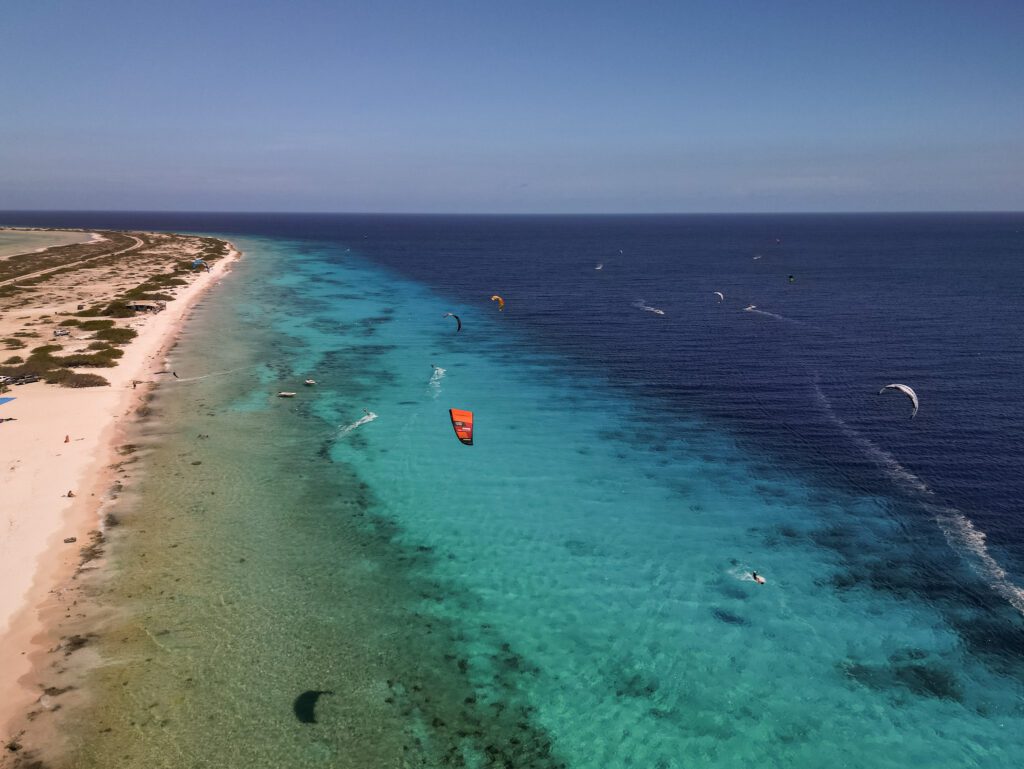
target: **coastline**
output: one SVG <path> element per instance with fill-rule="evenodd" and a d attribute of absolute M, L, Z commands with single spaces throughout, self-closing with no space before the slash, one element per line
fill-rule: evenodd
<path fill-rule="evenodd" d="M 224 277 L 242 253 L 230 243 L 227 255 L 179 289 L 162 313 L 134 318 L 131 324 L 139 333 L 116 366 L 104 371 L 110 387 L 78 389 L 64 388 L 38 383 L 23 385 L 7 395 L 17 398 L 4 406 L 3 416 L 17 419 L 1 426 L 0 469 L 4 491 L 0 520 L 4 535 L 0 545 L 0 655 L 0 740 L 13 740 L 23 726 L 26 712 L 41 695 L 39 672 L 41 657 L 59 643 L 52 626 L 72 612 L 74 579 L 85 560 L 83 551 L 89 549 L 91 533 L 102 529 L 102 509 L 115 482 L 112 466 L 117 460 L 117 447 L 155 382 L 133 387 L 133 380 L 146 380 L 148 374 L 163 367 L 163 359 L 176 343 L 185 321 L 198 300 Z M 63 541 L 75 536 L 74 544 Z"/>

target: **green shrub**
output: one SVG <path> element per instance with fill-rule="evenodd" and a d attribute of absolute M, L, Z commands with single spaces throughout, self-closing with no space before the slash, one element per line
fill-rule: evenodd
<path fill-rule="evenodd" d="M 154 288 L 144 289 L 140 287 L 126 292 L 124 296 L 134 301 L 150 301 L 154 302 L 161 301 L 171 301 L 174 297 L 164 293 L 154 293 Z"/>
<path fill-rule="evenodd" d="M 116 300 L 109 303 L 101 314 L 106 316 L 119 318 L 134 317 L 135 311 L 130 308 L 126 302 L 120 300 Z"/>
<path fill-rule="evenodd" d="M 117 365 L 117 360 L 124 352 L 120 350 L 110 350 L 92 354 L 78 353 L 60 357 L 53 360 L 61 366 L 72 368 L 85 367 L 112 367 Z"/>
<path fill-rule="evenodd" d="M 57 368 L 55 369 L 51 369 L 41 374 L 44 381 L 49 384 L 61 384 L 70 377 L 74 376 L 74 372 L 69 369 L 63 368 Z"/>
<path fill-rule="evenodd" d="M 90 320 L 83 322 L 76 322 L 82 330 L 91 331 L 96 331 L 111 328 L 116 324 L 111 320 Z"/>
<path fill-rule="evenodd" d="M 111 328 L 98 331 L 95 335 L 95 338 L 115 344 L 124 344 L 130 341 L 136 337 L 137 333 L 134 329 L 126 328 Z"/>
<path fill-rule="evenodd" d="M 101 376 L 96 374 L 86 373 L 74 373 L 66 377 L 60 382 L 61 386 L 75 388 L 105 386 L 109 385 L 108 380 Z"/>
<path fill-rule="evenodd" d="M 69 318 L 58 324 L 61 326 L 78 326 L 82 325 L 81 322 L 74 318 Z"/>
<path fill-rule="evenodd" d="M 0 375 L 7 376 L 16 377 L 28 374 L 42 376 L 54 369 L 57 365 L 53 359 L 45 356 L 31 357 L 23 363 L 10 366 L 0 366 Z"/>
<path fill-rule="evenodd" d="M 25 342 L 15 337 L 9 337 L 1 340 L 4 343 L 7 349 L 11 350 L 23 348 L 27 346 Z"/>
<path fill-rule="evenodd" d="M 50 353 L 60 351 L 63 347 L 58 344 L 49 344 L 34 348 L 31 351 L 32 356 L 40 356 L 49 355 Z"/>
<path fill-rule="evenodd" d="M 4 361 L 4 364 L 11 365 L 15 364 L 19 364 L 23 362 L 23 357 L 15 355 L 10 357 Z"/>
<path fill-rule="evenodd" d="M 115 300 L 105 305 L 98 304 L 74 314 L 79 317 L 96 317 L 105 316 L 121 318 L 134 316 L 135 314 L 124 300 Z"/>

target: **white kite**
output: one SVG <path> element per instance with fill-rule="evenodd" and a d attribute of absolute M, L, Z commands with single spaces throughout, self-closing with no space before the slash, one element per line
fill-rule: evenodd
<path fill-rule="evenodd" d="M 911 418 L 915 417 L 919 407 L 919 402 L 918 397 L 913 389 L 904 384 L 893 383 L 885 386 L 878 392 L 881 394 L 890 389 L 897 390 L 904 393 L 906 395 L 912 400 L 913 408 Z"/>
<path fill-rule="evenodd" d="M 725 297 L 723 293 L 718 291 L 712 292 L 719 297 L 719 301 L 723 301 Z"/>

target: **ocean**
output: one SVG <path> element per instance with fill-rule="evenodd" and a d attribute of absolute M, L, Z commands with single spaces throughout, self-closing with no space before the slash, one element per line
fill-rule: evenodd
<path fill-rule="evenodd" d="M 231 238 L 246 256 L 198 309 L 170 363 L 181 379 L 160 386 L 125 460 L 125 488 L 111 505 L 110 563 L 93 585 L 96 664 L 85 676 L 89 702 L 61 711 L 73 767 L 299 766 L 638 767 L 1008 767 L 1024 761 L 1024 467 L 1023 214 L 748 216 L 496 217 L 63 213 L 0 215 L 7 224 L 199 231 Z M 460 445 L 448 419 L 450 407 L 475 412 L 475 445 Z M 881 387 L 908 383 L 921 399 L 915 418 L 908 397 Z"/>

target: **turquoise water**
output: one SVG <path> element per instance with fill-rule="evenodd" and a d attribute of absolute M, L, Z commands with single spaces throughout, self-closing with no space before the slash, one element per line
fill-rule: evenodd
<path fill-rule="evenodd" d="M 475 611 L 435 609 L 455 622 L 491 623 L 538 672 L 527 684 L 540 719 L 573 765 L 614 766 L 688 763 L 735 765 L 736 760 L 777 760 L 781 766 L 820 765 L 824 757 L 858 754 L 864 765 L 964 765 L 997 745 L 1019 724 L 1019 691 L 962 656 L 959 641 L 933 609 L 855 591 L 839 595 L 824 586 L 840 568 L 834 555 L 801 537 L 824 524 L 869 528 L 879 540 L 903 536 L 881 499 L 817 490 L 799 478 L 758 473 L 731 441 L 696 420 L 659 426 L 605 383 L 573 376 L 554 361 L 509 359 L 500 316 L 477 311 L 462 319 L 476 330 L 471 340 L 453 337 L 450 328 L 423 320 L 446 309 L 440 298 L 392 280 L 378 296 L 333 303 L 337 288 L 325 283 L 301 293 L 329 304 L 317 318 L 356 327 L 368 318 L 389 318 L 365 341 L 345 339 L 347 350 L 386 343 L 395 346 L 373 356 L 387 377 L 367 394 L 367 405 L 380 419 L 359 428 L 360 442 L 338 440 L 330 456 L 355 468 L 377 493 L 384 513 L 398 521 L 409 544 L 425 544 L 455 559 L 439 559 L 435 568 L 442 581 L 474 595 Z M 318 372 L 336 337 L 291 329 L 286 321 L 279 330 L 301 342 L 298 367 Z M 476 411 L 476 445 L 470 450 L 453 441 L 445 416 L 450 405 Z M 314 409 L 329 422 L 343 423 L 356 415 L 323 400 Z M 432 362 L 447 369 L 436 390 L 426 383 Z M 340 278 L 356 285 L 377 281 L 356 269 Z M 764 590 L 744 576 L 753 568 L 769 576 Z M 315 282 L 320 265 L 312 263 L 293 276 Z M 943 674 L 966 677 L 959 698 Z M 991 720 L 992 710 L 1012 719 L 1000 727 Z M 996 750 L 993 766 L 1010 759 Z"/>
<path fill-rule="evenodd" d="M 97 591 L 99 602 L 128 609 L 99 635 L 110 664 L 92 676 L 98 717 L 120 737 L 78 736 L 79 765 L 213 766 L 424 765 L 602 767 L 1007 767 L 1024 758 L 1024 703 L 1018 670 L 974 653 L 954 627 L 948 595 L 931 599 L 850 579 L 852 550 L 865 562 L 929 578 L 916 564 L 944 559 L 968 596 L 978 583 L 968 564 L 952 559 L 938 526 L 926 537 L 899 516 L 890 498 L 855 485 L 830 486 L 804 469 L 774 462 L 698 414 L 668 417 L 597 367 L 582 371 L 517 330 L 487 302 L 458 309 L 466 330 L 454 334 L 451 299 L 363 260 L 355 247 L 251 239 L 238 241 L 247 258 L 205 303 L 171 362 L 183 381 L 165 386 L 154 404 L 158 419 L 145 429 L 147 477 L 123 504 L 111 579 Z M 332 690 L 320 700 L 317 724 L 299 723 L 291 711 L 292 699 L 304 690 Z M 476 412 L 474 447 L 456 441 L 446 411 L 454 406 Z M 281 389 L 299 391 L 294 401 L 273 398 Z M 753 569 L 768 577 L 764 587 L 749 579 Z M 161 717 L 138 717 L 144 707 L 158 708 Z"/>

